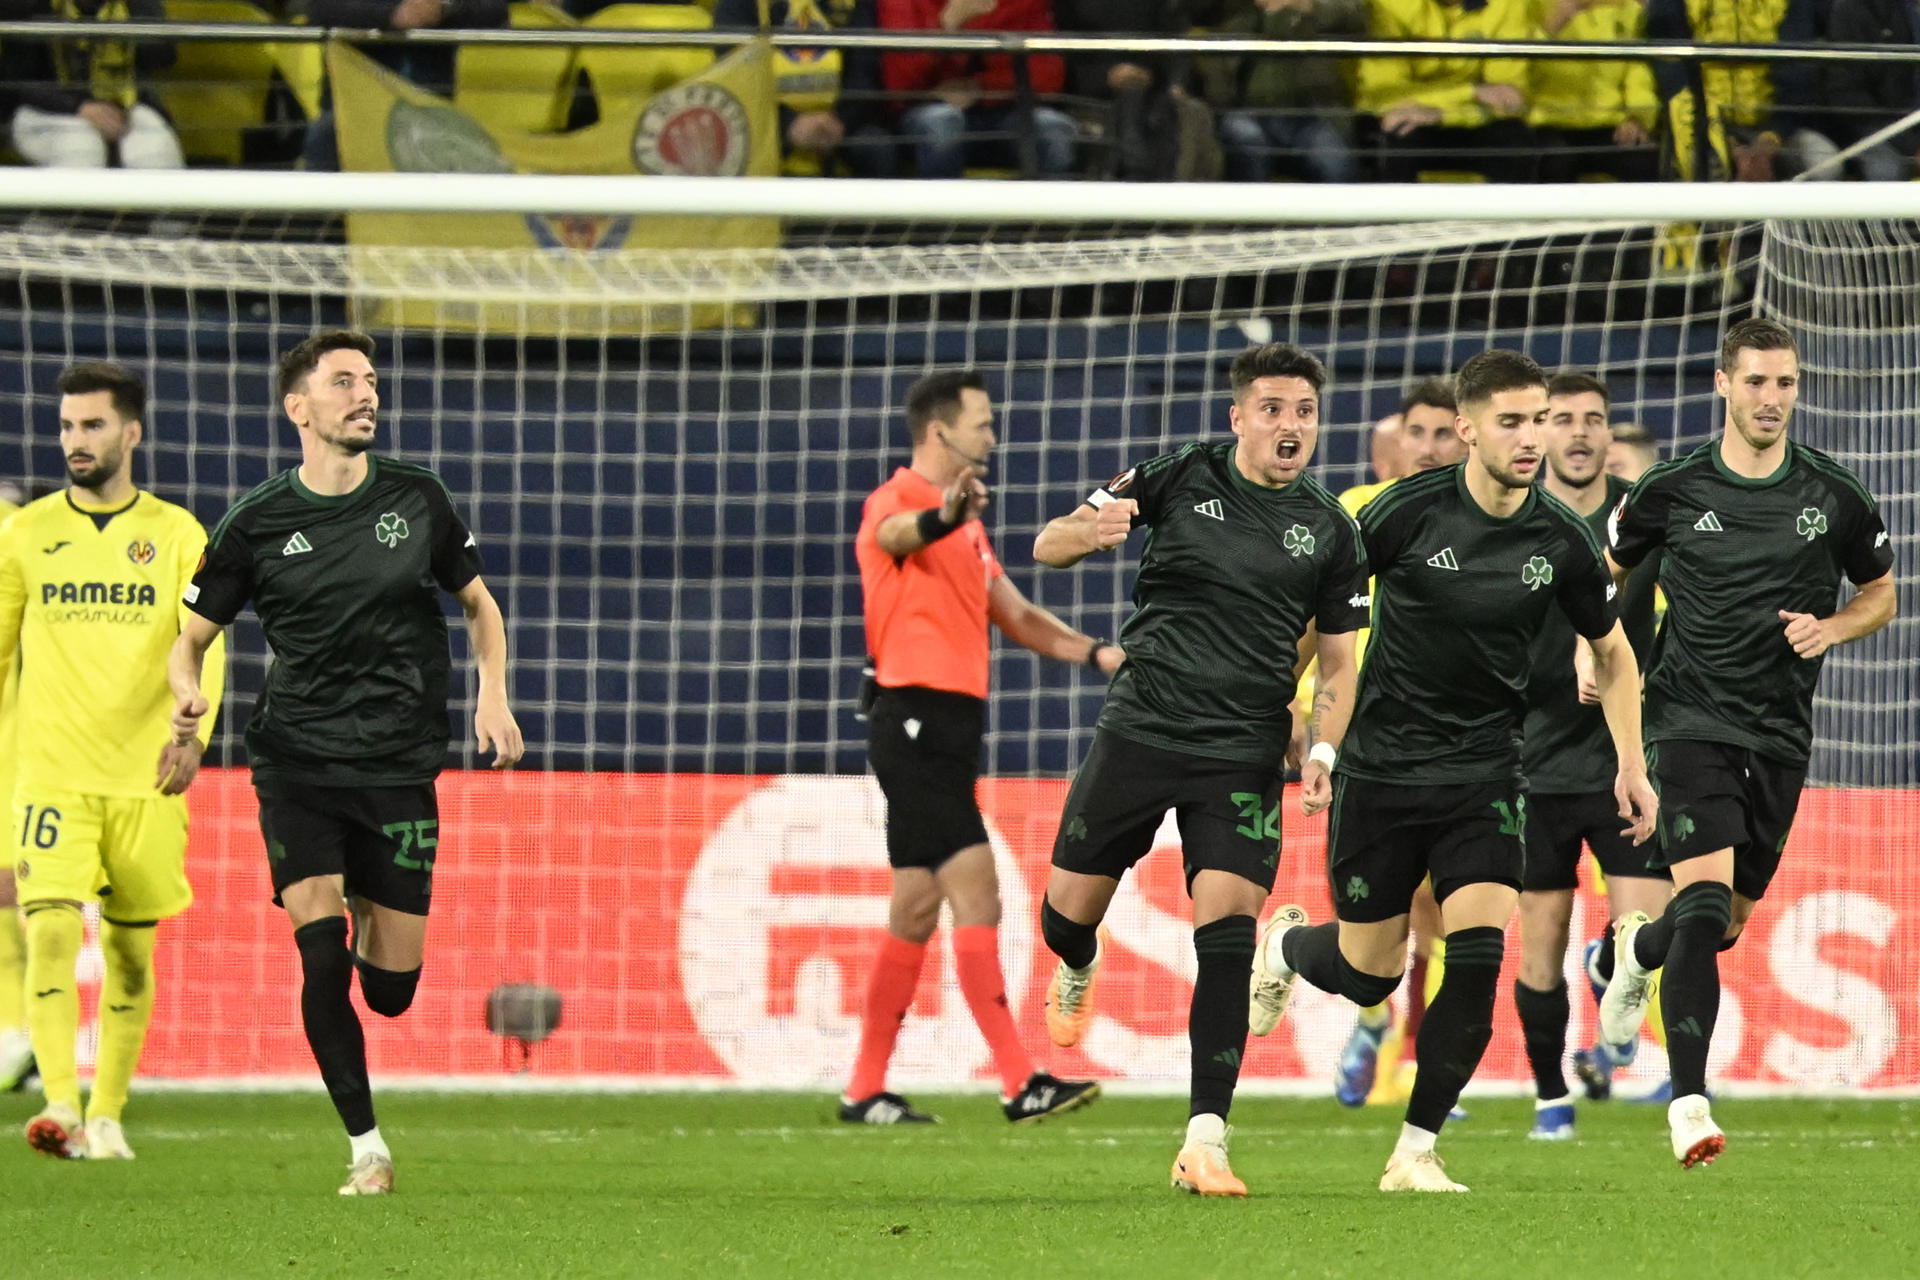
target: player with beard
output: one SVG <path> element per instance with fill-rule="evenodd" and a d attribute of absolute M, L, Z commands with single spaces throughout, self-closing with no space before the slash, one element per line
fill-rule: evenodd
<path fill-rule="evenodd" d="M 1648 737 L 1662 799 L 1659 856 L 1672 873 L 1676 891 L 1657 920 L 1632 912 L 1618 921 L 1615 969 L 1599 1009 L 1601 1036 L 1615 1046 L 1633 1040 L 1645 1015 L 1653 972 L 1664 967 L 1661 1000 L 1674 1095 L 1667 1111 L 1671 1149 L 1683 1168 L 1714 1160 L 1726 1143 L 1711 1115 L 1704 1074 L 1719 1004 L 1718 953 L 1734 945 L 1778 868 L 1802 791 L 1812 744 L 1812 699 L 1826 651 L 1885 627 L 1897 611 L 1892 548 L 1874 499 L 1853 473 L 1829 456 L 1791 441 L 1786 433 L 1800 387 L 1797 350 L 1791 333 L 1777 322 L 1754 318 L 1732 325 L 1724 340 L 1714 385 L 1727 404 L 1722 437 L 1647 473 L 1610 516 L 1611 558 L 1619 575 L 1661 550 L 1661 582 L 1670 603 L 1645 685 Z M 1856 587 L 1851 600 L 1835 609 L 1842 578 Z"/>
<path fill-rule="evenodd" d="M 47 1104 L 25 1127 L 29 1146 L 57 1158 L 132 1159 L 120 1120 L 154 1007 L 156 925 L 184 911 L 194 898 L 185 873 L 188 814 L 183 794 L 195 778 L 224 673 L 223 651 L 210 654 L 205 731 L 176 738 L 170 733 L 166 659 L 188 615 L 178 602 L 207 541 L 193 515 L 134 486 L 131 457 L 145 436 L 146 389 L 138 377 L 115 363 L 71 366 L 60 378 L 60 440 L 68 470 L 68 487 L 24 507 L 0 529 L 0 668 L 19 666 L 14 788 L 11 794 L 12 873 L 25 914 L 25 1014 Z M 98 902 L 103 975 L 98 1006 L 99 1036 L 92 1093 L 82 1116 L 76 1052 L 79 1012 L 76 962 L 83 943 L 82 907 Z"/>
<path fill-rule="evenodd" d="M 1148 853 L 1168 811 L 1178 816 L 1197 972 L 1190 1008 L 1190 1102 L 1186 1138 L 1171 1168 L 1174 1187 L 1206 1196 L 1246 1196 L 1247 1189 L 1228 1164 L 1228 1119 L 1248 1030 L 1246 991 L 1255 948 L 1257 920 L 1274 882 L 1281 850 L 1282 768 L 1292 726 L 1296 638 L 1317 630 L 1321 665 L 1314 715 L 1321 738 L 1303 766 L 1302 805 L 1310 815 L 1326 806 L 1333 753 L 1353 704 L 1352 632 L 1366 621 L 1366 567 L 1355 522 L 1306 471 L 1316 442 L 1325 368 L 1318 359 L 1286 343 L 1244 350 L 1231 365 L 1233 438 L 1187 446 L 1140 463 L 1095 490 L 1081 506 L 1047 524 L 1034 544 L 1035 560 L 1060 569 L 1122 544 L 1136 526 L 1150 529 L 1132 596 L 1137 609 L 1119 633 L 1129 659 L 1115 677 L 1091 746 L 1066 799 L 1041 916 L 1043 938 L 1060 960 L 1046 999 L 1049 1035 L 1061 1047 L 1079 1043 L 1091 1022 L 1102 950 L 1099 927 L 1124 874 Z"/>
<path fill-rule="evenodd" d="M 409 1008 L 420 980 L 434 865 L 443 843 L 434 784 L 447 752 L 451 661 L 439 591 L 454 595 L 464 611 L 479 681 L 474 725 L 480 752 L 495 750 L 494 768 L 510 768 L 525 750 L 506 698 L 506 635 L 501 612 L 482 581 L 477 547 L 442 481 L 427 469 L 373 453 L 380 400 L 370 336 L 339 330 L 319 333 L 282 355 L 276 377 L 284 411 L 299 430 L 303 462 L 244 495 L 219 523 L 185 597 L 189 612 L 169 663 L 177 742 L 194 735 L 207 709 L 201 678 L 203 654 L 251 599 L 274 658 L 245 734 L 275 902 L 286 910 L 303 973 L 301 1009 L 305 1034 L 350 1142 L 350 1171 L 340 1195 L 385 1195 L 394 1189 L 394 1162 L 375 1122 L 362 1027 L 348 996 L 355 969 L 367 1008 L 390 1019 Z"/>
<path fill-rule="evenodd" d="M 1404 1105 L 1412 1087 L 1418 1034 L 1425 1014 L 1430 986 L 1438 982 L 1444 963 L 1441 918 L 1429 884 L 1423 883 L 1416 891 L 1410 915 L 1413 945 L 1406 986 L 1404 1015 L 1396 1026 L 1389 1002 L 1361 1010 L 1335 1067 L 1335 1098 L 1344 1105 Z M 1457 405 L 1451 377 L 1423 378 L 1407 391 L 1398 416 L 1405 475 L 1456 465 L 1467 457 L 1467 446 L 1456 429 Z M 1394 484 L 1391 479 L 1375 484 L 1354 486 L 1338 495 L 1342 507 L 1355 516 Z M 1363 666 L 1370 632 L 1364 627 L 1355 634 L 1355 661 Z M 1456 1107 L 1449 1118 L 1464 1119 L 1467 1113 Z"/>
<path fill-rule="evenodd" d="M 1562 1064 L 1571 1009 L 1563 972 L 1582 845 L 1605 873 L 1609 915 L 1661 911 L 1671 891 L 1670 878 L 1620 833 L 1612 791 L 1614 754 L 1593 678 L 1590 652 L 1560 610 L 1550 611 L 1533 645 L 1521 764 L 1527 781 L 1526 865 L 1520 902 L 1521 962 L 1513 993 L 1536 1090 L 1536 1119 L 1528 1137 L 1560 1141 L 1574 1136 L 1574 1107 Z M 1604 538 L 1606 518 L 1631 486 L 1604 471 L 1610 440 L 1607 387 L 1586 373 L 1561 372 L 1548 381 L 1549 414 L 1542 436 L 1545 466 L 1540 484 L 1583 520 L 1596 539 Z M 1641 665 L 1652 647 L 1656 562 L 1652 557 L 1629 577 L 1619 600 L 1619 619 Z M 1612 964 L 1612 931 L 1610 926 L 1595 962 L 1608 974 Z"/>
<path fill-rule="evenodd" d="M 1379 1184 L 1382 1191 L 1458 1192 L 1435 1152 L 1436 1136 L 1488 1045 L 1506 927 L 1517 904 L 1524 868 L 1527 809 L 1518 774 L 1529 653 L 1549 613 L 1559 609 L 1592 644 L 1599 695 L 1616 749 L 1618 812 L 1642 841 L 1652 833 L 1656 805 L 1640 751 L 1638 675 L 1631 646 L 1613 613 L 1614 589 L 1597 542 L 1581 518 L 1535 485 L 1548 406 L 1545 375 L 1531 359 L 1495 349 L 1469 359 L 1458 375 L 1459 431 L 1470 447 L 1467 462 L 1406 479 L 1362 511 L 1360 526 L 1375 579 L 1375 624 L 1352 723 L 1334 772 L 1327 865 L 1337 920 L 1313 927 L 1296 905 L 1275 913 L 1255 958 L 1250 1017 L 1255 1032 L 1270 1031 L 1282 1017 L 1298 977 L 1365 1007 L 1377 1003 L 1401 981 L 1414 890 L 1430 874 L 1445 930 L 1446 970 L 1417 1041 L 1418 1068 L 1400 1137 Z"/>

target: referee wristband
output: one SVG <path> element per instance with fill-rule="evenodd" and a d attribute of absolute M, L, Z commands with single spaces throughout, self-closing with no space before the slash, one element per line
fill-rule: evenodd
<path fill-rule="evenodd" d="M 1308 753 L 1308 761 L 1321 764 L 1330 774 L 1333 770 L 1337 759 L 1337 749 L 1329 743 L 1323 741 L 1315 743 Z"/>
<path fill-rule="evenodd" d="M 1100 670 L 1098 656 L 1102 650 L 1115 647 L 1106 638 L 1093 638 L 1085 660 L 1085 664 L 1096 671 Z"/>
<path fill-rule="evenodd" d="M 917 529 L 924 545 L 930 545 L 940 540 L 961 526 L 957 523 L 947 523 L 940 508 L 932 508 L 922 511 L 917 520 Z"/>

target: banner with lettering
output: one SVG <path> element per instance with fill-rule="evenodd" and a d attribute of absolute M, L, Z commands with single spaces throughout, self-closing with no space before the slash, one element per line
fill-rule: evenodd
<path fill-rule="evenodd" d="M 674 249 L 769 249 L 779 245 L 779 220 L 761 217 L 652 217 L 577 215 L 559 211 L 488 215 L 349 212 L 346 225 L 357 277 L 371 285 L 358 319 L 368 326 L 446 328 L 546 335 L 637 334 L 752 320 L 727 306 L 695 300 L 682 304 L 640 303 L 607 285 L 623 274 L 616 258 Z M 478 117 L 394 74 L 342 42 L 328 48 L 341 159 L 344 170 L 466 174 L 776 175 L 780 164 L 774 67 L 767 42 L 754 39 L 699 73 L 645 97 L 623 89 L 652 83 L 645 74 L 649 49 L 616 50 L 610 55 L 634 60 L 630 82 L 603 70 L 599 122 L 569 133 L 526 132 Z M 517 280 L 522 273 L 549 283 L 547 301 L 502 301 L 488 286 L 495 275 Z M 470 249 L 469 270 L 438 270 L 408 260 L 407 249 Z M 396 279 L 406 280 L 405 296 L 394 297 Z"/>
<path fill-rule="evenodd" d="M 534 1078 L 626 1077 L 643 1083 L 720 1082 L 746 1087 L 839 1088 L 854 1055 L 866 969 L 885 925 L 888 882 L 881 797 L 870 777 L 472 773 L 445 774 L 428 953 L 418 1001 L 402 1019 L 366 1019 L 372 1066 L 381 1077 L 490 1076 L 520 1067 L 519 1051 L 486 1030 L 486 998 L 500 983 L 544 983 L 562 998 L 561 1024 L 528 1060 Z M 1717 1082 L 1795 1088 L 1920 1086 L 1920 792 L 1807 791 L 1780 874 L 1739 946 L 1720 957 L 1726 988 L 1710 1073 Z M 272 907 L 254 800 L 243 771 L 204 770 L 191 791 L 193 909 L 160 931 L 158 1008 L 142 1071 L 165 1077 L 311 1077 L 313 1065 L 299 1028 L 299 966 L 283 913 Z M 1045 1036 L 1041 1005 L 1053 960 L 1038 936 L 1037 915 L 1066 783 L 1005 778 L 980 785 L 1004 897 L 1003 960 L 1010 999 L 1029 1045 L 1054 1071 L 1185 1087 L 1186 1020 L 1195 964 L 1174 825 L 1114 900 L 1098 1016 L 1081 1048 L 1056 1051 Z M 896 1054 L 896 1079 L 912 1087 L 989 1078 L 988 1050 L 970 1021 L 944 941 L 933 950 Z M 1354 1010 L 1304 987 L 1281 1030 L 1248 1046 L 1246 1080 L 1316 1092 L 1327 1088 Z M 1284 851 L 1273 903 L 1300 901 L 1316 921 L 1329 917 L 1323 870 L 1325 819 L 1302 820 L 1291 792 L 1284 807 Z M 1516 1084 L 1529 1079 L 1506 974 L 1483 1080 Z M 1603 904 L 1584 887 L 1577 899 L 1572 952 L 1604 922 Z M 1576 1046 L 1593 1039 L 1593 1009 L 1569 955 Z M 1621 1089 L 1663 1075 L 1663 1057 L 1650 1038 Z M 84 976 L 98 981 L 98 955 L 90 930 Z"/>

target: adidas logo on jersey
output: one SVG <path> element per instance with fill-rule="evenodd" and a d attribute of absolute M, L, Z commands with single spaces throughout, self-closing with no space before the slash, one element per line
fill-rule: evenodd
<path fill-rule="evenodd" d="M 1427 559 L 1426 563 L 1430 566 L 1453 571 L 1459 571 L 1459 566 L 1451 547 L 1449 546 Z"/>
<path fill-rule="evenodd" d="M 297 532 L 288 540 L 283 549 L 283 557 L 312 552 L 313 548 L 305 537 L 303 533 Z"/>
<path fill-rule="evenodd" d="M 1224 522 L 1223 506 L 1220 500 L 1212 499 L 1203 503 L 1195 505 L 1193 509 L 1198 513 L 1220 521 Z"/>
<path fill-rule="evenodd" d="M 1724 532 L 1724 528 L 1718 520 L 1715 512 L 1709 510 L 1698 519 L 1692 527 L 1697 531 L 1706 532 Z"/>

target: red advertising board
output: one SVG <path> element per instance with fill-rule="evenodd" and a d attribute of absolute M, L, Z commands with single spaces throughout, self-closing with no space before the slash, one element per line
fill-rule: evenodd
<path fill-rule="evenodd" d="M 503 981 L 545 982 L 564 997 L 563 1025 L 530 1058 L 534 1078 L 617 1078 L 837 1088 L 853 1055 L 867 962 L 884 921 L 887 884 L 880 797 L 869 778 L 468 773 L 441 779 L 442 825 L 427 962 L 415 1007 L 395 1022 L 364 1013 L 374 1071 L 380 1076 L 500 1076 L 510 1057 L 482 1023 L 487 992 Z M 1808 791 L 1779 877 L 1739 947 L 1721 958 L 1726 991 L 1712 1069 L 1715 1079 L 1790 1087 L 1920 1085 L 1920 793 Z M 272 907 L 253 800 L 244 772 L 205 770 L 191 792 L 193 909 L 161 931 L 159 1004 L 142 1071 L 156 1077 L 309 1077 L 314 1069 L 298 1024 L 299 969 L 284 915 Z M 1194 964 L 1174 828 L 1115 899 L 1098 1021 L 1078 1050 L 1053 1051 L 1042 1030 L 1041 1004 L 1051 962 L 1035 924 L 1065 784 L 1056 780 L 987 780 L 980 788 L 1004 882 L 1003 960 L 1011 1000 L 1035 1052 L 1057 1072 L 1180 1085 L 1187 1073 L 1185 1022 Z M 964 1009 L 945 948 L 935 948 L 900 1044 L 895 1079 L 904 1085 L 988 1078 L 987 1052 Z M 1327 1080 L 1353 1014 L 1340 1000 L 1306 991 L 1278 1034 L 1249 1046 L 1244 1078 L 1313 1086 Z M 1322 869 L 1325 821 L 1303 819 L 1290 796 L 1276 902 L 1299 901 L 1317 921 L 1330 913 Z M 1497 1024 L 1480 1079 L 1519 1082 L 1528 1074 L 1509 997 L 1518 941 L 1511 936 Z M 1603 903 L 1584 888 L 1575 907 L 1574 950 L 1604 919 Z M 1592 1039 L 1592 1006 L 1571 964 L 1576 993 L 1571 1045 Z M 1658 1077 L 1660 1057 L 1650 1044 L 1637 1073 Z M 85 973 L 99 973 L 91 943 Z"/>

